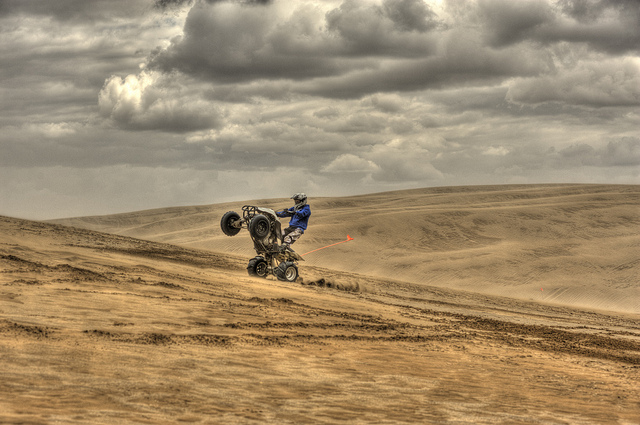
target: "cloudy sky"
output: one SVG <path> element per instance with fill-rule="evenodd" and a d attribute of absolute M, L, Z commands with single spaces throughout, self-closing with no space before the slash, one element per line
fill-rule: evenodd
<path fill-rule="evenodd" d="M 227 0 L 0 0 L 0 214 L 39 219 L 111 213 L 178 205 L 197 205 L 256 198 L 284 197 L 303 190 L 312 196 L 346 195 L 408 188 L 455 185 L 564 182 L 640 184 L 640 3 L 636 0 Z"/>

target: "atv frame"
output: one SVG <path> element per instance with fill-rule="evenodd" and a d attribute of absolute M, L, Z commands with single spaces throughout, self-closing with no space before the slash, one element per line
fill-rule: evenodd
<path fill-rule="evenodd" d="M 249 275 L 265 278 L 273 274 L 278 280 L 295 282 L 299 276 L 297 262 L 304 260 L 301 256 L 289 248 L 282 245 L 283 241 L 282 228 L 279 218 L 272 209 L 248 205 L 244 205 L 242 209 L 242 217 L 234 211 L 230 211 L 224 214 L 221 220 L 221 229 L 226 236 L 235 236 L 243 229 L 247 229 L 254 243 L 254 249 L 258 255 L 249 261 L 247 268 Z"/>

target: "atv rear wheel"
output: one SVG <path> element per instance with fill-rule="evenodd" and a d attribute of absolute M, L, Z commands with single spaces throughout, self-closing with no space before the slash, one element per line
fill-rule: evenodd
<path fill-rule="evenodd" d="M 276 268 L 275 273 L 278 279 L 282 281 L 295 282 L 298 277 L 298 269 L 294 262 L 283 262 Z"/>
<path fill-rule="evenodd" d="M 260 240 L 263 239 L 269 235 L 271 228 L 271 226 L 268 218 L 262 214 L 258 214 L 253 217 L 250 223 L 249 228 L 250 234 L 255 238 Z"/>
<path fill-rule="evenodd" d="M 263 257 L 259 256 L 250 260 L 247 267 L 248 273 L 251 276 L 256 276 L 266 278 L 269 272 L 268 268 L 269 268 L 267 261 Z"/>
<path fill-rule="evenodd" d="M 220 225 L 222 230 L 225 235 L 230 236 L 235 236 L 240 232 L 241 228 L 233 226 L 236 221 L 240 219 L 240 215 L 233 211 L 229 211 L 223 215 Z"/>

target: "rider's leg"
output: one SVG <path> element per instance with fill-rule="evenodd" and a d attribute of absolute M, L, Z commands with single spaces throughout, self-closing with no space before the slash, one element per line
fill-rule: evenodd
<path fill-rule="evenodd" d="M 299 239 L 302 235 L 303 234 L 303 230 L 299 228 L 292 228 L 290 227 L 285 230 L 284 244 L 283 245 L 289 246 Z"/>

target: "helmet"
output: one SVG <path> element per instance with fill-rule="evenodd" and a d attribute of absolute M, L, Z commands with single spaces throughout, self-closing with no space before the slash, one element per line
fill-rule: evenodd
<path fill-rule="evenodd" d="M 304 193 L 296 193 L 291 197 L 295 202 L 295 206 L 297 207 L 301 207 L 305 205 L 306 205 L 307 199 L 307 195 Z"/>

